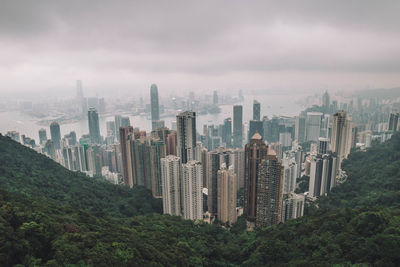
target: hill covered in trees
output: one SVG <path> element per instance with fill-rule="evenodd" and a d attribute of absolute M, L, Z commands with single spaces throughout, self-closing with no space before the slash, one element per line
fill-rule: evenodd
<path fill-rule="evenodd" d="M 113 215 L 112 207 L 106 205 L 102 214 L 93 207 L 105 206 L 85 201 L 81 203 L 77 200 L 59 200 L 50 194 L 38 195 L 35 183 L 22 186 L 23 190 L 8 190 L 19 183 L 6 182 L 2 180 L 25 176 L 32 177 L 32 173 L 39 172 L 43 174 L 35 176 L 58 179 L 74 175 L 70 172 L 54 168 L 47 171 L 45 167 L 36 165 L 44 158 L 3 137 L 0 144 L 1 188 L 6 190 L 0 190 L 0 262 L 5 265 L 22 264 L 29 266 L 57 266 L 61 265 L 84 266 L 324 266 L 334 265 L 341 266 L 359 265 L 400 266 L 400 215 L 398 191 L 400 155 L 400 136 L 396 135 L 384 145 L 374 147 L 365 152 L 356 152 L 343 164 L 349 178 L 328 196 L 321 199 L 318 204 L 319 208 L 311 211 L 310 215 L 275 226 L 250 232 L 244 231 L 244 217 L 230 230 L 218 226 L 184 220 L 178 217 L 153 213 L 139 216 Z M 4 166 L 4 145 L 15 147 L 14 158 L 22 160 L 27 154 L 30 159 L 31 165 Z M 127 191 L 128 196 L 111 194 L 115 201 L 124 203 L 126 197 L 134 199 L 136 192 L 121 188 Z M 95 185 L 90 194 L 97 194 Z M 20 176 L 8 176 L 18 171 Z M 93 183 L 105 184 L 96 179 Z"/>

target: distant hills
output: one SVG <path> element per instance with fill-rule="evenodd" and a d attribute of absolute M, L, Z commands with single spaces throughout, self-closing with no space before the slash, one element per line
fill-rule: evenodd
<path fill-rule="evenodd" d="M 348 180 L 319 201 L 318 208 L 310 207 L 307 216 L 278 225 L 249 232 L 245 232 L 245 218 L 240 218 L 237 224 L 230 230 L 214 225 L 184 220 L 179 217 L 158 214 L 161 210 L 159 201 L 152 198 L 150 193 L 141 187 L 133 190 L 69 171 L 41 155 L 5 137 L 0 137 L 0 265 L 9 266 L 20 264 L 27 266 L 320 266 L 400 266 L 400 197 L 400 135 L 396 134 L 385 144 L 371 148 L 366 152 L 353 152 L 343 166 L 348 175 Z"/>
<path fill-rule="evenodd" d="M 358 91 L 353 95 L 356 96 L 356 97 L 359 96 L 366 98 L 376 98 L 376 97 L 381 99 L 392 98 L 399 98 L 400 96 L 400 87 L 395 87 L 397 88 L 386 88 L 370 89 L 359 91 Z"/>

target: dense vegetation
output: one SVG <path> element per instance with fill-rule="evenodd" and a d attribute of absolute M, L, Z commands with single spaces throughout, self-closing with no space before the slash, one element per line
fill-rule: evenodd
<path fill-rule="evenodd" d="M 78 266 L 202 266 L 325 266 L 329 265 L 348 266 L 354 264 L 384 266 L 400 266 L 400 260 L 400 203 L 398 195 L 400 180 L 400 136 L 396 135 L 384 145 L 374 147 L 365 152 L 355 152 L 343 165 L 349 176 L 345 183 L 337 187 L 329 196 L 322 199 L 318 204 L 320 208 L 302 218 L 264 229 L 248 232 L 243 231 L 245 227 L 245 219 L 240 217 L 238 223 L 230 230 L 218 226 L 183 220 L 178 217 L 154 214 L 142 216 L 126 217 L 122 215 L 112 217 L 111 207 L 106 208 L 107 213 L 102 216 L 93 212 L 92 208 L 78 203 L 76 207 L 68 205 L 59 206 L 60 203 L 67 204 L 48 195 L 38 199 L 33 190 L 26 189 L 22 192 L 30 195 L 0 191 L 0 263 L 7 266 L 15 264 L 52 266 L 74 264 Z M 29 171 L 22 165 L 18 168 L 8 164 L 15 175 L 20 172 L 19 177 L 36 171 L 35 162 L 43 159 L 41 155 L 28 154 L 32 163 Z M 27 152 L 19 145 L 13 142 L 11 146 L 15 148 L 14 156 L 22 159 Z M 4 165 L 4 155 L 0 155 L 0 166 Z M 4 172 L 5 167 L 1 167 L 0 176 L 5 177 Z M 113 201 L 122 201 L 115 193 Z M 51 177 L 43 170 L 42 177 Z M 136 193 L 128 190 L 133 198 Z M 3 143 L 0 143 L 0 148 L 3 152 Z M 72 172 L 65 172 L 67 178 Z M 55 167 L 51 171 L 61 171 Z M 13 141 L 3 140 L 6 144 Z M 102 183 L 94 180 L 93 183 Z"/>
<path fill-rule="evenodd" d="M 22 146 L 6 137 L 0 135 L 0 188 L 9 192 L 15 192 L 22 193 L 30 197 L 46 199 L 58 205 L 69 205 L 73 207 L 87 210 L 99 215 L 104 214 L 116 217 L 130 217 L 130 216 L 147 214 L 155 212 L 162 213 L 162 202 L 158 199 L 153 199 L 150 192 L 144 188 L 138 187 L 132 190 L 126 187 L 114 185 L 100 178 L 91 178 L 81 173 L 69 171 L 50 159 L 26 147 Z"/>

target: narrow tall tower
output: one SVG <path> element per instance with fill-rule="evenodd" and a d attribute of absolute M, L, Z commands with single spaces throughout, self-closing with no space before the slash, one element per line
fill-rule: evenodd
<path fill-rule="evenodd" d="M 60 129 L 60 125 L 56 122 L 52 122 L 50 125 L 50 130 L 51 140 L 53 141 L 55 148 L 56 149 L 60 149 L 61 134 Z"/>
<path fill-rule="evenodd" d="M 100 130 L 99 125 L 99 121 L 98 114 L 95 108 L 91 107 L 88 111 L 88 116 L 89 132 L 91 143 L 96 144 L 100 144 L 101 142 Z"/>
<path fill-rule="evenodd" d="M 196 116 L 195 112 L 188 111 L 180 113 L 177 117 L 177 156 L 180 157 L 182 163 L 186 163 L 189 161 L 194 159 L 194 150 L 196 146 Z"/>
<path fill-rule="evenodd" d="M 161 120 L 160 119 L 159 112 L 159 105 L 158 90 L 157 85 L 153 84 L 152 83 L 150 91 L 151 103 L 151 116 L 152 122 Z M 154 128 L 151 130 L 155 130 Z M 151 124 L 154 125 L 154 123 Z"/>
<path fill-rule="evenodd" d="M 233 146 L 236 148 L 241 148 L 243 144 L 242 142 L 243 138 L 243 109 L 242 105 L 234 105 L 233 108 Z"/>

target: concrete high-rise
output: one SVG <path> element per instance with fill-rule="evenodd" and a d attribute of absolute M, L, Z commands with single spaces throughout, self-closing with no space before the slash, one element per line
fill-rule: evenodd
<path fill-rule="evenodd" d="M 261 112 L 260 102 L 259 102 L 256 100 L 254 100 L 253 105 L 253 120 L 256 121 L 260 121 L 260 110 Z M 261 132 L 260 134 L 262 134 Z"/>
<path fill-rule="evenodd" d="M 268 146 L 264 142 L 260 134 L 256 133 L 251 139 L 249 144 L 245 145 L 245 165 L 244 188 L 244 215 L 246 213 L 248 221 L 255 222 L 256 216 L 256 210 L 258 189 L 259 173 L 259 168 L 261 161 L 267 158 L 268 150 Z"/>
<path fill-rule="evenodd" d="M 283 168 L 278 158 L 273 150 L 268 150 L 267 158 L 260 161 L 259 168 L 256 198 L 256 214 L 255 227 L 265 227 L 280 223 L 282 218 L 282 206 L 283 194 L 282 190 L 283 178 Z"/>
<path fill-rule="evenodd" d="M 182 165 L 182 193 L 183 215 L 184 218 L 193 220 L 198 219 L 203 219 L 203 210 L 202 175 L 202 167 L 200 162 L 192 160 Z"/>
<path fill-rule="evenodd" d="M 179 157 L 169 155 L 161 159 L 162 186 L 163 194 L 162 193 L 163 203 L 163 213 L 173 215 L 180 216 L 182 211 L 181 196 L 181 165 Z"/>
<path fill-rule="evenodd" d="M 132 137 L 133 131 L 133 127 L 131 126 L 129 127 L 123 127 L 119 128 L 120 141 L 121 151 L 122 171 L 123 181 L 126 186 L 133 187 L 133 176 L 132 163 L 130 144 L 130 140 Z"/>
<path fill-rule="evenodd" d="M 224 122 L 221 135 L 222 135 L 222 142 L 224 142 L 225 143 L 227 148 L 233 147 L 232 146 L 232 119 L 230 118 L 226 118 L 224 121 Z"/>
<path fill-rule="evenodd" d="M 263 124 L 263 122 L 258 120 L 250 120 L 249 124 L 248 141 L 250 141 L 251 137 L 254 136 L 255 133 L 259 133 L 262 137 L 264 133 Z"/>
<path fill-rule="evenodd" d="M 301 217 L 304 215 L 304 211 L 305 195 L 303 194 L 296 194 L 292 192 L 285 196 L 284 195 L 282 210 L 282 222 L 286 222 L 287 220 L 294 219 Z"/>
<path fill-rule="evenodd" d="M 218 208 L 217 217 L 219 221 L 223 223 L 227 223 L 231 225 L 236 222 L 237 218 L 236 208 L 237 190 L 238 190 L 237 186 L 237 176 L 232 169 L 227 170 L 226 168 L 221 168 L 218 172 Z"/>
<path fill-rule="evenodd" d="M 88 111 L 88 120 L 89 132 L 91 143 L 96 144 L 101 144 L 101 140 L 99 123 L 99 119 L 98 114 L 95 108 L 91 107 L 90 107 Z"/>
<path fill-rule="evenodd" d="M 335 154 L 326 154 L 324 155 L 320 155 L 314 156 L 311 160 L 310 173 L 309 192 L 309 196 L 314 197 L 318 197 L 324 195 L 330 191 L 336 184 L 337 163 L 337 159 Z"/>
<path fill-rule="evenodd" d="M 240 105 L 234 105 L 233 108 L 233 147 L 236 148 L 241 148 L 243 144 L 243 107 Z"/>
<path fill-rule="evenodd" d="M 327 138 L 320 137 L 318 140 L 318 154 L 326 154 L 328 152 L 329 148 L 329 139 Z"/>
<path fill-rule="evenodd" d="M 194 159 L 194 150 L 196 146 L 196 116 L 195 112 L 187 111 L 180 113 L 177 117 L 177 156 L 180 157 L 182 163 L 186 163 Z"/>
<path fill-rule="evenodd" d="M 340 111 L 333 115 L 332 127 L 331 144 L 331 151 L 337 154 L 338 169 L 340 169 L 342 161 L 349 155 L 353 142 L 353 130 L 354 126 L 351 120 L 347 116 L 346 111 Z"/>
<path fill-rule="evenodd" d="M 220 163 L 220 157 L 219 153 L 215 151 L 212 151 L 207 153 L 206 164 L 207 176 L 206 174 L 207 180 L 208 195 L 207 202 L 208 210 L 212 215 L 216 215 L 217 213 L 218 191 L 218 172 L 220 169 L 221 164 Z"/>
<path fill-rule="evenodd" d="M 50 125 L 50 130 L 51 140 L 53 141 L 55 148 L 56 149 L 60 149 L 61 145 L 60 146 L 61 138 L 60 125 L 56 122 L 52 122 Z"/>
<path fill-rule="evenodd" d="M 158 121 L 160 120 L 159 111 L 159 103 L 158 90 L 157 85 L 153 84 L 152 84 L 150 89 L 151 105 L 151 116 L 152 122 L 154 121 Z M 151 130 L 155 130 L 154 128 Z"/>

